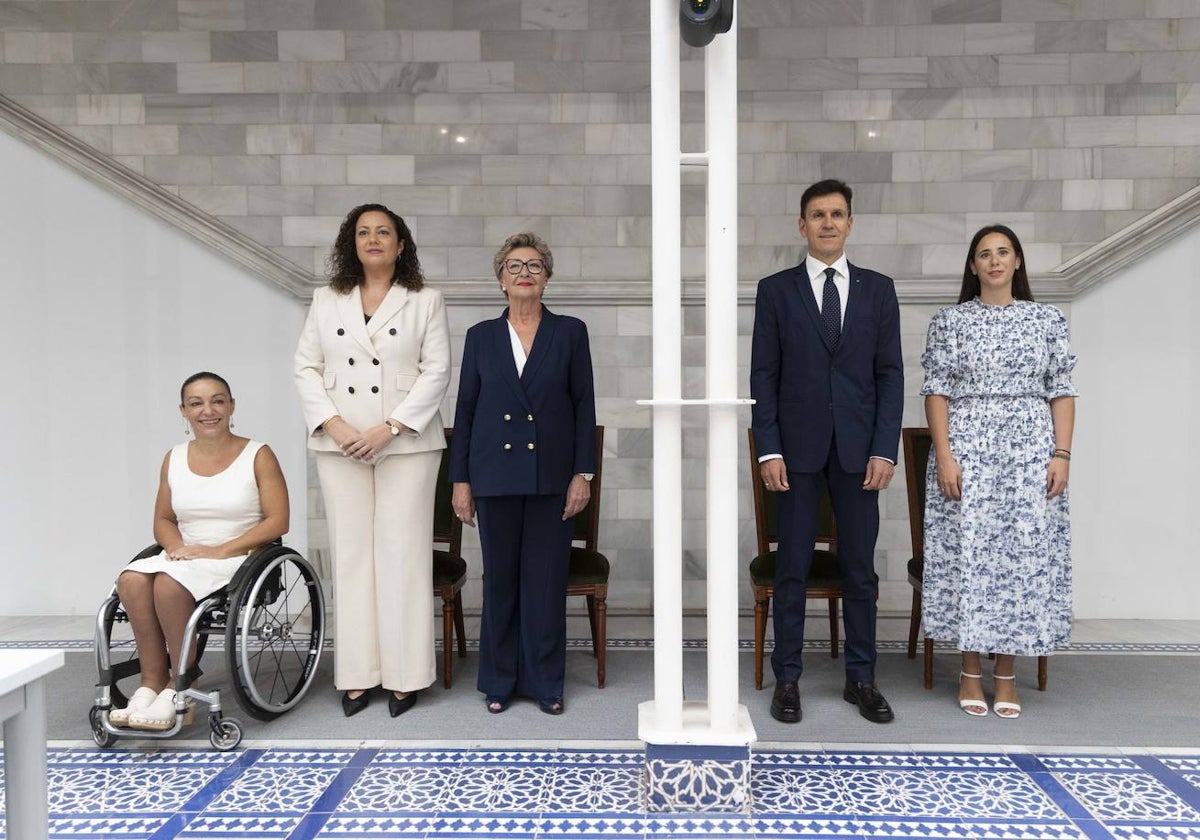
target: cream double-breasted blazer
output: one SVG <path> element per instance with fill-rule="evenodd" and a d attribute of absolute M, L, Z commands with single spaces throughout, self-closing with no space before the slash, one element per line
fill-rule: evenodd
<path fill-rule="evenodd" d="M 376 456 L 375 462 L 389 455 L 444 449 L 445 441 L 440 408 L 449 384 L 451 367 L 447 313 L 441 292 L 427 286 L 416 292 L 394 284 L 369 322 L 365 322 L 359 286 L 347 294 L 339 294 L 328 286 L 317 289 L 295 354 L 295 376 L 309 433 L 308 448 L 317 451 L 340 452 L 335 442 L 320 427 L 336 414 L 359 430 L 393 419 L 408 427 Z"/>

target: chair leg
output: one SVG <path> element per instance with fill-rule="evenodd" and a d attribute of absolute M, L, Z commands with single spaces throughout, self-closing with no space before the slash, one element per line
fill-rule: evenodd
<path fill-rule="evenodd" d="M 1039 691 L 1045 691 L 1048 679 L 1048 657 L 1043 655 L 1038 657 L 1037 679 Z"/>
<path fill-rule="evenodd" d="M 466 658 L 466 652 L 465 625 L 462 601 L 461 591 L 455 593 L 454 602 L 454 620 L 457 638 L 458 654 L 460 658 Z"/>
<path fill-rule="evenodd" d="M 829 616 L 831 644 L 831 658 L 837 659 L 839 646 L 838 617 L 839 610 L 837 597 L 828 599 L 829 607 Z"/>
<path fill-rule="evenodd" d="M 761 690 L 763 686 L 764 652 L 766 623 L 769 606 L 769 600 L 767 596 L 755 591 L 754 657 L 754 677 L 756 690 Z"/>
<path fill-rule="evenodd" d="M 590 629 L 592 638 L 593 656 L 599 659 L 599 650 L 597 638 L 598 634 L 597 623 L 597 615 L 596 598 L 595 594 L 589 594 L 585 596 L 587 605 Z"/>
<path fill-rule="evenodd" d="M 933 683 L 933 640 L 927 636 L 924 640 L 924 686 L 928 690 L 932 689 Z"/>
<path fill-rule="evenodd" d="M 907 657 L 910 659 L 915 659 L 917 640 L 921 622 L 922 602 L 921 592 L 914 587 L 913 592 L 908 641 Z"/>
<path fill-rule="evenodd" d="M 596 649 L 598 687 L 604 689 L 606 680 L 606 614 L 607 610 L 606 597 L 606 591 L 598 591 L 595 597 L 596 631 L 593 637 L 593 642 Z"/>
<path fill-rule="evenodd" d="M 452 684 L 452 670 L 454 634 L 454 600 L 443 595 L 443 685 L 448 690 Z"/>

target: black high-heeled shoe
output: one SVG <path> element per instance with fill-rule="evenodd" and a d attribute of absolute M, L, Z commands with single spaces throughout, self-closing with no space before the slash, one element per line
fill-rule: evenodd
<path fill-rule="evenodd" d="M 341 703 L 345 717 L 350 717 L 365 709 L 369 705 L 370 699 L 370 691 L 369 689 L 362 692 L 358 697 L 352 698 L 349 691 L 344 692 L 341 701 Z"/>
<path fill-rule="evenodd" d="M 394 718 L 404 713 L 412 708 L 416 705 L 418 695 L 418 691 L 414 690 L 409 692 L 404 698 L 398 698 L 394 692 L 389 693 L 389 700 L 388 704 L 390 717 Z"/>

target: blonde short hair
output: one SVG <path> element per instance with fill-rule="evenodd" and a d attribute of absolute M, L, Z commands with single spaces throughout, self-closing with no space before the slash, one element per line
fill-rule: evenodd
<path fill-rule="evenodd" d="M 494 257 L 493 262 L 494 274 L 498 279 L 509 254 L 517 248 L 530 247 L 537 250 L 545 266 L 545 275 L 548 280 L 553 275 L 553 256 L 547 243 L 535 233 L 526 231 L 509 236 Z"/>

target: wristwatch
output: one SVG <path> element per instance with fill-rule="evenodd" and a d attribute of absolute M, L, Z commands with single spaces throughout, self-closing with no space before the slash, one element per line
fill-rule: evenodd
<path fill-rule="evenodd" d="M 594 477 L 594 473 L 578 473 L 586 482 L 591 482 Z"/>
<path fill-rule="evenodd" d="M 389 426 L 392 436 L 399 436 L 401 431 L 400 424 L 390 419 L 384 422 Z"/>

